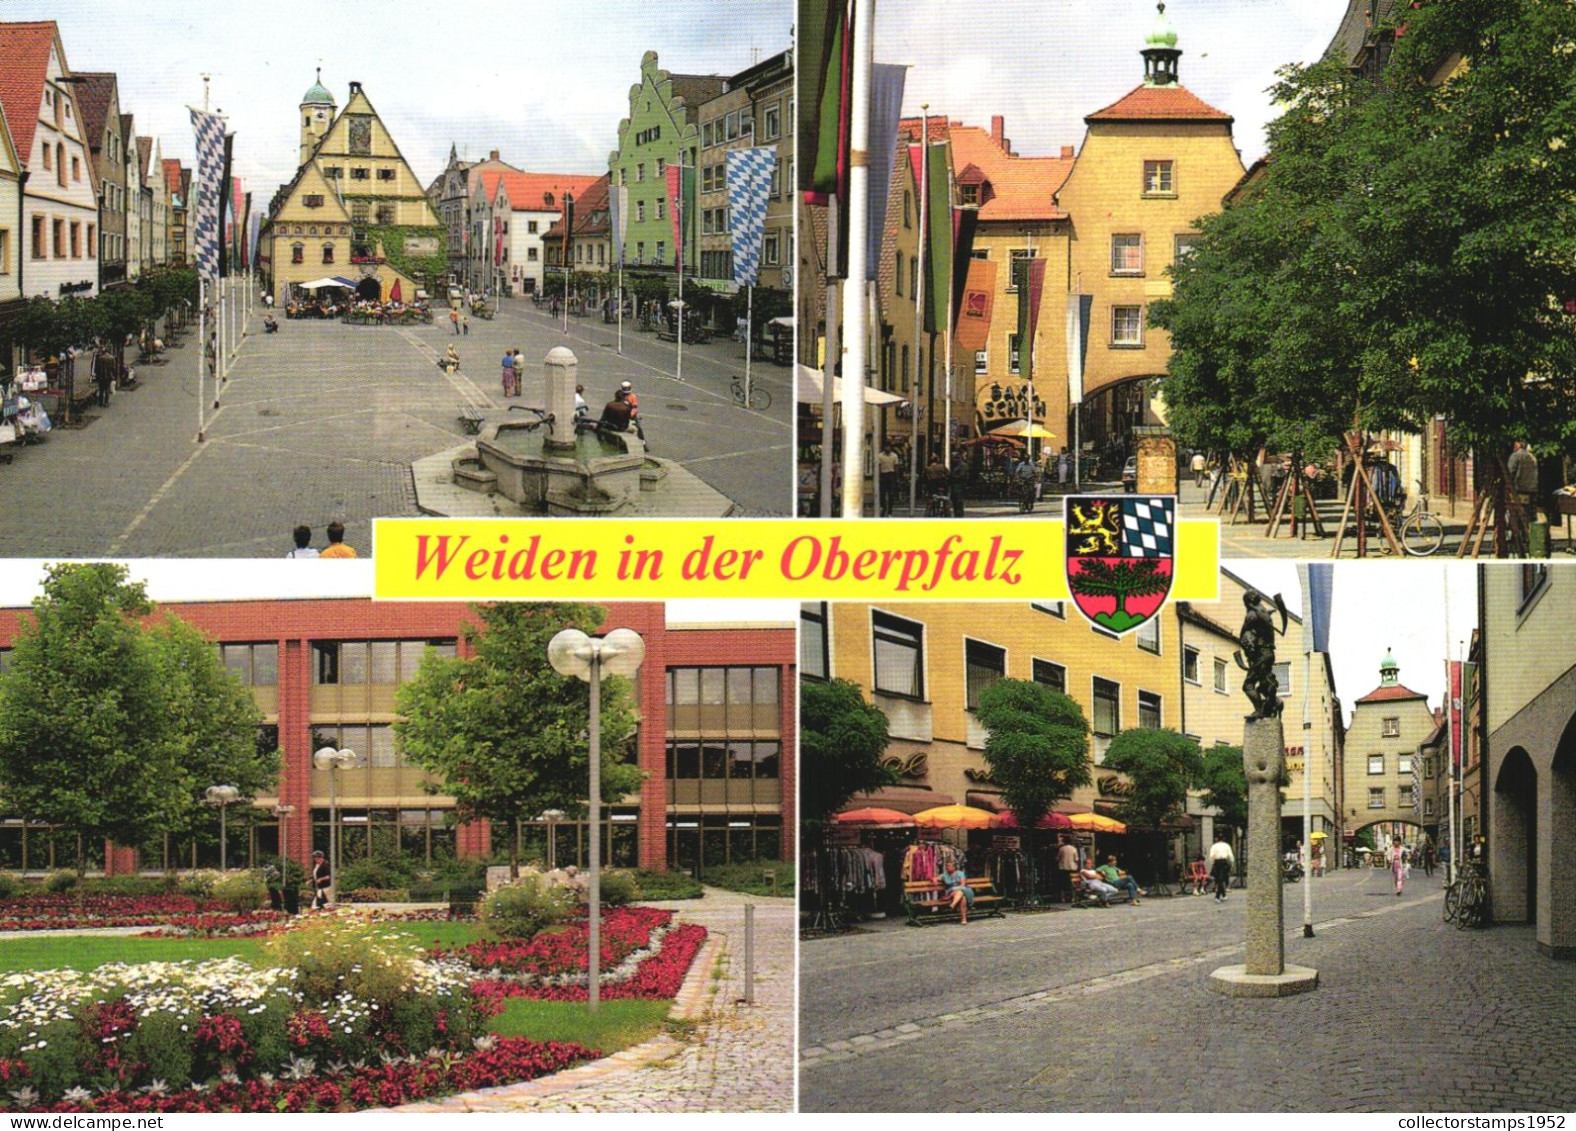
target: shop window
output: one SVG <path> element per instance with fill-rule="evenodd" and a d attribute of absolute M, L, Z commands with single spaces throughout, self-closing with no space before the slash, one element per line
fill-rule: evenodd
<path fill-rule="evenodd" d="M 973 711 L 978 709 L 981 695 L 986 688 L 1005 676 L 1006 649 L 981 641 L 965 638 L 965 663 L 966 709 Z"/>
<path fill-rule="evenodd" d="M 1032 662 L 1032 677 L 1033 681 L 1063 694 L 1066 694 L 1066 670 L 1065 666 L 1046 660 L 1035 658 Z"/>
<path fill-rule="evenodd" d="M 1162 698 L 1160 694 L 1139 690 L 1138 695 L 1138 724 L 1140 728 L 1149 729 L 1160 729 L 1162 725 Z"/>
<path fill-rule="evenodd" d="M 874 689 L 879 692 L 916 699 L 923 699 L 923 628 L 921 624 L 880 611 L 872 611 L 872 626 L 874 661 Z"/>
<path fill-rule="evenodd" d="M 1183 659 L 1183 676 L 1184 680 L 1195 685 L 1200 684 L 1199 667 L 1199 654 L 1198 649 L 1185 645 Z"/>

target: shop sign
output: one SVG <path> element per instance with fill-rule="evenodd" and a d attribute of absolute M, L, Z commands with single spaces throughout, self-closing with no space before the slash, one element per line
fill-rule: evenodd
<path fill-rule="evenodd" d="M 59 285 L 59 293 L 63 296 L 90 291 L 93 287 L 93 282 L 89 280 L 72 283 L 63 283 Z"/>
<path fill-rule="evenodd" d="M 987 770 L 971 768 L 966 768 L 964 772 L 966 780 L 971 784 L 980 785 L 997 785 L 995 781 Z"/>
<path fill-rule="evenodd" d="M 1103 797 L 1116 797 L 1123 798 L 1132 796 L 1134 789 L 1133 784 L 1114 775 L 1106 775 L 1099 778 L 1097 782 L 1098 793 Z"/>
<path fill-rule="evenodd" d="M 882 759 L 882 764 L 891 769 L 901 778 L 925 780 L 928 772 L 928 755 L 922 751 L 917 751 L 906 756 L 890 755 Z"/>

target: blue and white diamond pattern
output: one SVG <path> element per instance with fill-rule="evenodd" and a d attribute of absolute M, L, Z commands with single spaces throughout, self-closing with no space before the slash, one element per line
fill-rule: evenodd
<path fill-rule="evenodd" d="M 199 274 L 212 278 L 218 275 L 219 236 L 219 209 L 224 161 L 224 120 L 215 114 L 193 108 L 191 114 L 196 143 L 198 190 L 196 204 L 196 261 Z"/>
<path fill-rule="evenodd" d="M 1170 558 L 1174 556 L 1174 500 L 1169 498 L 1122 500 L 1122 527 L 1123 557 L 1157 557 Z"/>
<path fill-rule="evenodd" d="M 729 151 L 726 155 L 726 176 L 731 217 L 733 264 L 733 281 L 737 286 L 755 285 L 758 281 L 766 212 L 772 173 L 776 163 L 776 147 L 769 146 Z"/>

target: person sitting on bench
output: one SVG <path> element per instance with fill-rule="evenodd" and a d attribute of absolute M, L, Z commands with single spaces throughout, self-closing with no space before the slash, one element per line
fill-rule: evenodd
<path fill-rule="evenodd" d="M 965 873 L 960 869 L 949 871 L 943 871 L 939 878 L 944 885 L 951 906 L 959 911 L 959 924 L 966 924 L 968 911 L 972 907 L 975 896 L 973 889 L 967 886 Z"/>
<path fill-rule="evenodd" d="M 1132 903 L 1136 905 L 1140 903 L 1140 897 L 1145 892 L 1138 887 L 1135 879 L 1117 866 L 1115 854 L 1108 855 L 1106 864 L 1097 869 L 1104 881 L 1119 890 L 1126 890 Z"/>
<path fill-rule="evenodd" d="M 598 426 L 600 431 L 626 432 L 630 430 L 632 418 L 632 409 L 621 390 L 614 398 L 605 404 Z"/>
<path fill-rule="evenodd" d="M 1093 867 L 1093 858 L 1089 857 L 1085 862 L 1084 867 L 1080 870 L 1079 875 L 1087 889 L 1098 897 L 1101 906 L 1109 906 L 1110 896 L 1117 894 L 1117 888 L 1105 882 L 1102 874 Z"/>

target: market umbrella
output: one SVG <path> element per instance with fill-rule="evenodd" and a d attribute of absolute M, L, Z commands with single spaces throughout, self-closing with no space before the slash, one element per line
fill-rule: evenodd
<path fill-rule="evenodd" d="M 896 810 L 876 807 L 868 807 L 836 814 L 834 820 L 840 824 L 888 827 L 914 827 L 915 819 L 909 815 Z"/>
<path fill-rule="evenodd" d="M 913 819 L 918 826 L 926 828 L 945 828 L 986 829 L 991 827 L 996 815 L 985 810 L 963 805 L 954 804 L 930 809 L 914 814 Z"/>
<path fill-rule="evenodd" d="M 1322 831 L 1315 831 L 1310 834 L 1310 839 L 1317 840 L 1326 839 L 1328 834 Z"/>
<path fill-rule="evenodd" d="M 819 404 L 823 402 L 824 379 L 820 370 L 801 364 L 797 367 L 796 380 L 796 400 L 802 403 Z M 899 404 L 904 403 L 904 398 L 866 385 L 863 396 L 866 404 L 876 406 Z M 833 382 L 834 401 L 840 404 L 843 393 L 843 380 L 839 377 L 834 377 Z"/>
<path fill-rule="evenodd" d="M 1051 439 L 1056 438 L 1053 433 L 1040 424 L 1029 425 L 1027 421 L 1017 420 L 992 430 L 990 434 L 1000 437 L 1024 437 L 1027 433 L 1031 438 L 1044 439 Z"/>
<path fill-rule="evenodd" d="M 1124 823 L 1099 813 L 1089 812 L 1073 814 L 1068 817 L 1070 827 L 1077 830 L 1116 834 L 1126 833 L 1127 828 Z"/>
<path fill-rule="evenodd" d="M 999 445 L 1017 447 L 1023 447 L 1023 441 L 1015 437 L 1002 435 L 997 433 L 991 433 L 966 441 L 963 446 L 970 447 L 981 445 Z"/>
<path fill-rule="evenodd" d="M 1054 812 L 1048 812 L 1035 822 L 1034 828 L 1045 830 L 1069 830 L 1074 828 L 1066 815 Z M 1017 829 L 1022 828 L 1012 811 L 1002 811 L 996 815 L 996 822 L 994 827 L 1002 829 Z"/>

